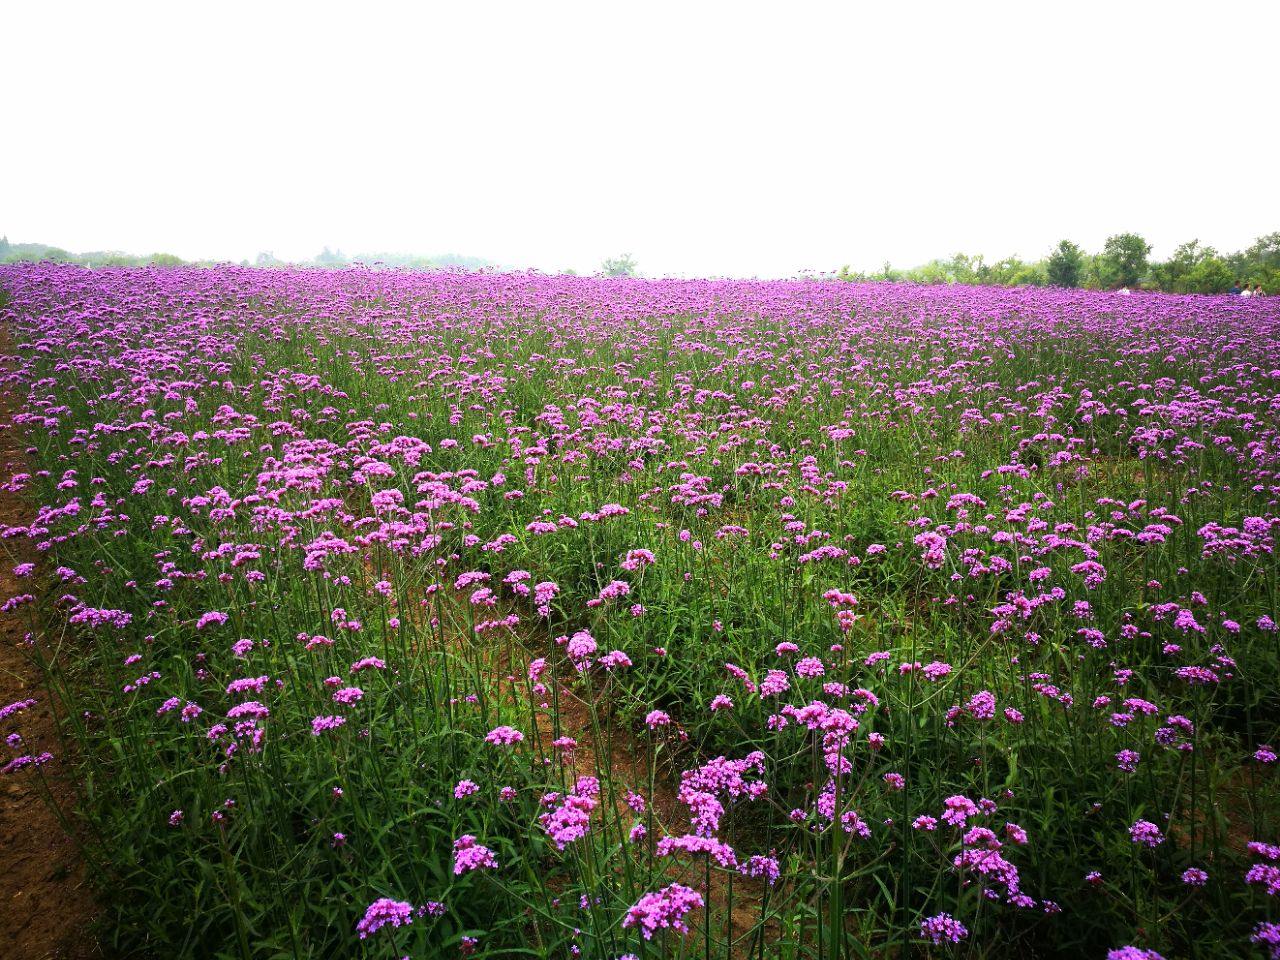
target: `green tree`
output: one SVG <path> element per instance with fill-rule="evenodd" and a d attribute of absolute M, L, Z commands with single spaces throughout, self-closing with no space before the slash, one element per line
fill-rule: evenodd
<path fill-rule="evenodd" d="M 611 257 L 604 260 L 601 270 L 607 276 L 637 276 L 637 264 L 630 254 L 623 254 L 618 257 Z"/>
<path fill-rule="evenodd" d="M 1046 266 L 1048 284 L 1055 287 L 1074 288 L 1080 286 L 1085 271 L 1085 255 L 1083 250 L 1072 241 L 1064 239 L 1057 246 L 1047 259 Z"/>
<path fill-rule="evenodd" d="M 952 282 L 968 285 L 985 283 L 989 271 L 982 254 L 970 256 L 961 252 L 955 254 L 949 262 L 948 267 Z"/>
<path fill-rule="evenodd" d="M 1246 273 L 1253 269 L 1261 268 L 1265 270 L 1280 271 L 1280 231 L 1259 238 L 1242 253 Z"/>
<path fill-rule="evenodd" d="M 1259 238 L 1246 250 L 1223 257 L 1236 276 L 1250 283 L 1262 283 L 1267 293 L 1274 295 L 1280 291 L 1280 231 Z"/>
<path fill-rule="evenodd" d="M 1229 289 L 1238 271 L 1211 246 L 1201 247 L 1197 239 L 1177 246 L 1169 261 L 1152 265 L 1151 272 L 1160 289 L 1174 292 L 1211 294 L 1224 292 Z"/>
<path fill-rule="evenodd" d="M 951 266 L 952 261 L 946 261 L 935 259 L 923 265 L 912 269 L 906 272 L 906 276 L 900 279 L 908 279 L 913 282 L 930 285 L 950 284 L 955 282 L 955 273 Z"/>
<path fill-rule="evenodd" d="M 1027 263 L 1016 256 L 1011 255 L 992 264 L 986 269 L 984 283 L 1003 286 L 1045 286 L 1046 280 L 1043 262 Z"/>
<path fill-rule="evenodd" d="M 1203 251 L 1197 239 L 1179 245 L 1168 260 L 1160 263 L 1152 264 L 1151 275 L 1160 289 L 1168 291 L 1176 290 L 1178 285 L 1203 257 Z"/>
<path fill-rule="evenodd" d="M 1109 286 L 1123 286 L 1128 287 L 1136 285 L 1146 273 L 1148 266 L 1148 257 L 1152 248 L 1140 235 L 1133 233 L 1125 233 L 1108 237 L 1106 241 L 1101 259 L 1102 275 L 1104 282 Z"/>
<path fill-rule="evenodd" d="M 1174 289 L 1178 292 L 1185 292 L 1209 294 L 1223 293 L 1229 289 L 1234 281 L 1235 275 L 1230 266 L 1210 247 L 1203 258 L 1186 274 Z"/>

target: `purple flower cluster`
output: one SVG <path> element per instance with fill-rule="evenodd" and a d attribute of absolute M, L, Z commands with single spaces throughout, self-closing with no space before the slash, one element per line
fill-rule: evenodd
<path fill-rule="evenodd" d="M 649 940 L 659 930 L 672 929 L 680 933 L 690 932 L 684 920 L 688 913 L 705 905 L 701 894 L 679 883 L 674 883 L 658 891 L 647 893 L 628 910 L 622 924 L 624 928 L 639 927 L 645 940 Z"/>

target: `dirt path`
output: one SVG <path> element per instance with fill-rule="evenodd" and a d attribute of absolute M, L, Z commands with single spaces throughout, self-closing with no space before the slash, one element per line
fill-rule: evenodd
<path fill-rule="evenodd" d="M 104 956 L 88 929 L 97 907 L 86 883 L 86 870 L 73 841 L 67 837 L 45 799 L 37 771 L 28 769 L 0 777 L 0 955 L 7 960 L 85 960 Z M 70 815 L 75 797 L 65 778 L 49 697 L 39 684 L 39 671 L 30 663 L 23 644 L 28 628 L 20 610 L 0 613 L 0 707 L 21 700 L 36 699 L 37 705 L 3 722 L 2 735 L 17 725 L 23 738 L 22 752 L 34 755 L 49 750 L 56 758 L 42 768 L 61 810 Z M 7 482 L 15 473 L 28 471 L 24 440 L 11 423 L 12 414 L 20 409 L 21 401 L 10 384 L 0 389 L 0 480 Z M 30 591 L 30 583 L 13 576 L 14 564 L 38 560 L 32 543 L 21 536 L 0 541 L 0 600 Z M 0 491 L 0 525 L 25 525 L 31 521 L 27 503 L 14 493 Z M 8 331 L 0 328 L 0 357 L 12 354 Z M 0 744 L 0 755 L 6 763 L 12 751 Z"/>

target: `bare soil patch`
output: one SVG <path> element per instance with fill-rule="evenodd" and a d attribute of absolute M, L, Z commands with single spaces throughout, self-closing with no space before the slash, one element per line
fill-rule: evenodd
<path fill-rule="evenodd" d="M 20 700 L 35 699 L 38 705 L 19 714 L 25 753 L 51 752 L 55 759 L 38 770 L 28 768 L 0 778 L 0 954 L 8 960 L 86 960 L 104 955 L 89 929 L 98 909 L 88 885 L 86 867 L 73 840 L 66 834 L 50 806 L 40 779 L 42 773 L 63 816 L 71 817 L 75 800 L 57 738 L 52 698 L 42 685 L 39 672 L 24 648 L 28 627 L 21 610 L 0 612 L 0 706 Z M 29 470 L 23 439 L 11 419 L 22 403 L 10 384 L 0 394 L 0 474 L 5 479 Z M 34 545 L 24 537 L 0 540 L 0 599 L 30 591 L 29 583 L 13 576 L 12 568 L 17 563 L 38 561 Z M 0 491 L 0 525 L 21 526 L 31 522 L 29 505 L 17 494 Z M 12 344 L 8 331 L 0 328 L 0 355 L 11 355 Z"/>

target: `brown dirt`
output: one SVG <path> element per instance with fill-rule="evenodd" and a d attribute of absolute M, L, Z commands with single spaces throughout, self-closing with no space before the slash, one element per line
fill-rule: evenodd
<path fill-rule="evenodd" d="M 595 775 L 599 766 L 599 752 L 607 751 L 614 786 L 644 794 L 654 816 L 648 822 L 655 841 L 662 836 L 688 832 L 687 813 L 678 798 L 679 773 L 666 756 L 657 759 L 652 792 L 648 782 L 653 745 L 632 734 L 619 720 L 612 704 L 606 701 L 594 684 L 579 682 L 570 687 L 563 683 L 564 678 L 551 679 L 548 673 L 544 680 L 559 684 L 559 709 L 562 731 L 580 742 L 565 773 L 567 786 L 579 775 Z M 732 924 L 726 929 L 730 888 L 725 871 L 712 870 L 709 886 L 704 871 L 693 859 L 673 857 L 666 871 L 669 880 L 685 883 L 704 893 L 715 931 L 733 940 L 752 930 L 758 920 L 765 887 L 761 881 L 739 876 L 732 881 Z M 714 943 L 715 955 L 739 959 L 753 954 L 751 941 L 744 939 L 727 950 L 724 941 Z M 553 738 L 551 717 L 543 711 L 536 715 L 542 744 L 549 744 Z M 701 923 L 693 923 L 689 947 L 691 956 L 698 956 L 703 947 Z M 592 720 L 593 709 L 605 735 L 603 744 L 596 742 Z M 627 812 L 620 799 L 616 813 L 622 820 L 641 819 Z M 770 923 L 767 931 L 776 934 L 776 923 Z"/>
<path fill-rule="evenodd" d="M 66 779 L 68 772 L 61 761 L 51 698 L 41 686 L 38 670 L 29 660 L 22 644 L 28 629 L 21 610 L 0 613 L 0 706 L 24 699 L 37 699 L 37 705 L 2 722 L 1 736 L 18 729 L 23 738 L 23 752 L 34 754 L 49 750 L 56 758 L 39 770 L 28 768 L 0 777 L 0 953 L 8 960 L 87 960 L 104 956 L 88 929 L 98 909 L 86 882 L 86 868 L 75 843 L 64 831 L 48 801 L 39 773 L 64 816 L 71 816 L 75 792 Z M 21 402 L 12 392 L 0 393 L 0 471 L 4 480 L 27 469 L 25 443 L 10 421 Z M 30 591 L 30 584 L 11 575 L 13 564 L 38 560 L 33 544 L 19 536 L 0 543 L 0 599 Z M 24 499 L 10 492 L 0 492 L 0 524 L 11 526 L 30 523 L 30 511 Z M 0 328 L 0 355 L 9 355 L 10 343 L 7 331 Z M 3 749 L 5 763 L 11 751 Z"/>

